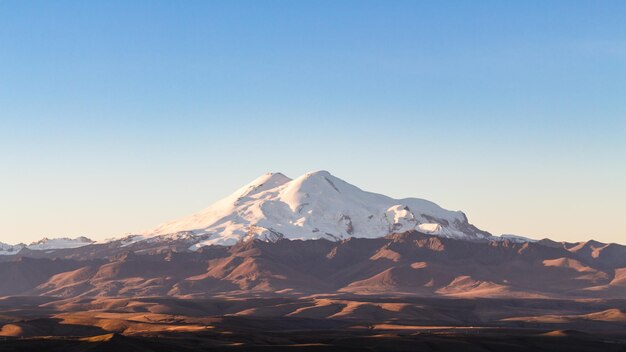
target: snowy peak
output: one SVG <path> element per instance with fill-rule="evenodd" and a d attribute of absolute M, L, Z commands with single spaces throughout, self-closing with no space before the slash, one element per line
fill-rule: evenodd
<path fill-rule="evenodd" d="M 88 245 L 95 242 L 86 237 L 82 236 L 73 239 L 67 237 L 50 239 L 45 237 L 38 241 L 32 243 L 29 245 L 25 247 L 32 250 L 46 250 L 55 249 L 76 248 Z"/>
<path fill-rule="evenodd" d="M 237 198 L 239 200 L 252 196 L 259 193 L 282 185 L 292 180 L 281 173 L 268 173 L 259 177 L 245 186 L 236 191 L 233 195 L 234 196 L 238 195 Z"/>
<path fill-rule="evenodd" d="M 333 176 L 328 171 L 319 171 L 307 173 L 295 179 L 291 185 L 290 189 L 309 194 L 342 193 L 341 188 L 345 191 L 351 191 L 356 192 L 361 190 L 356 187 L 349 184 L 340 179 Z"/>
<path fill-rule="evenodd" d="M 11 245 L 4 243 L 0 242 L 0 255 L 12 255 L 16 254 L 20 251 L 25 247 L 25 245 L 21 243 L 16 245 Z"/>
<path fill-rule="evenodd" d="M 155 229 L 142 234 L 141 239 L 183 232 L 201 235 L 204 239 L 196 244 L 195 248 L 211 244 L 233 244 L 243 239 L 257 238 L 272 241 L 282 238 L 295 239 L 324 239 L 338 240 L 354 237 L 372 238 L 385 236 L 392 233 L 413 230 L 435 235 L 472 240 L 490 239 L 491 235 L 469 224 L 464 213 L 457 211 L 448 211 L 429 201 L 417 198 L 395 199 L 382 195 L 365 191 L 325 171 L 315 171 L 292 179 L 280 173 L 269 173 L 261 176 L 228 196 L 196 214 L 161 225 Z"/>
<path fill-rule="evenodd" d="M 0 255 L 14 255 L 19 253 L 24 248 L 31 250 L 50 250 L 82 247 L 87 245 L 95 243 L 95 242 L 86 237 L 83 236 L 72 239 L 67 237 L 50 239 L 46 237 L 40 240 L 27 245 L 22 243 L 15 245 L 9 245 L 4 243 L 0 243 Z"/>

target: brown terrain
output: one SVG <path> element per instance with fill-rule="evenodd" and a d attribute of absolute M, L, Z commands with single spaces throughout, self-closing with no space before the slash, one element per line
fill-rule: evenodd
<path fill-rule="evenodd" d="M 373 239 L 352 239 L 336 242 L 324 240 L 263 242 L 254 240 L 227 247 L 211 246 L 192 253 L 184 240 L 96 244 L 76 249 L 49 251 L 23 251 L 17 256 L 1 258 L 0 267 L 0 351 L 21 351 L 34 348 L 44 351 L 109 351 L 114 349 L 140 351 L 261 350 L 412 350 L 435 351 L 459 350 L 476 351 L 626 351 L 626 246 L 591 241 L 582 243 L 488 241 L 470 242 L 410 232 Z"/>

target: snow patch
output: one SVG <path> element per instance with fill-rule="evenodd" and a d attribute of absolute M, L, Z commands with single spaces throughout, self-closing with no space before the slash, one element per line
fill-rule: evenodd
<path fill-rule="evenodd" d="M 515 243 L 538 242 L 537 241 L 539 240 L 537 240 L 522 236 L 510 234 L 503 234 L 499 236 L 494 236 L 494 240 L 501 241 L 508 240 Z"/>

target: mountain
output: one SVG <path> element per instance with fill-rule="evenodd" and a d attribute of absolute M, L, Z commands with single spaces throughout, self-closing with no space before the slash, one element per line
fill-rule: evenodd
<path fill-rule="evenodd" d="M 53 250 L 73 248 L 77 248 L 89 245 L 95 243 L 95 242 L 88 238 L 82 236 L 75 238 L 68 238 L 66 237 L 50 239 L 46 237 L 40 240 L 27 245 L 22 243 L 15 245 L 11 245 L 3 243 L 0 243 L 0 255 L 15 255 L 19 253 L 23 250 L 29 251 L 38 251 Z"/>
<path fill-rule="evenodd" d="M 0 242 L 0 255 L 12 255 L 16 254 L 25 247 L 25 245 L 21 243 L 16 245 L 12 245 Z"/>
<path fill-rule="evenodd" d="M 294 180 L 280 173 L 266 173 L 218 202 L 195 214 L 163 224 L 154 229 L 122 238 L 111 239 L 104 242 L 126 246 L 142 241 L 167 243 L 174 242 L 180 245 L 183 239 L 192 251 L 208 245 L 233 245 L 242 240 L 257 239 L 272 241 L 280 239 L 327 239 L 335 241 L 350 238 L 377 238 L 393 233 L 413 230 L 438 236 L 475 241 L 494 240 L 503 240 L 477 228 L 468 222 L 466 215 L 460 211 L 449 211 L 428 200 L 413 198 L 396 199 L 383 195 L 365 191 L 338 178 L 323 170 L 304 174 Z M 58 250 L 83 247 L 95 242 L 85 237 L 65 238 L 45 239 L 27 245 L 21 244 L 16 245 L 0 244 L 0 255 L 13 255 L 23 250 L 33 251 Z M 522 242 L 530 240 L 519 236 L 510 236 L 506 239 Z"/>
<path fill-rule="evenodd" d="M 280 173 L 268 173 L 239 189 L 229 196 L 193 215 L 163 224 L 134 238 L 134 241 L 161 235 L 184 233 L 203 236 L 203 240 L 195 244 L 195 248 L 213 244 L 232 245 L 243 239 L 255 238 L 273 241 L 281 238 L 294 239 L 321 239 L 340 240 L 353 237 L 362 238 L 375 238 L 398 232 L 413 230 L 445 237 L 472 240 L 484 240 L 492 238 L 490 234 L 471 225 L 463 212 L 445 210 L 433 202 L 415 198 L 395 199 L 379 194 L 364 191 L 324 171 L 305 173 L 294 180 Z"/>
<path fill-rule="evenodd" d="M 32 243 L 25 247 L 31 250 L 42 250 L 57 249 L 72 248 L 76 248 L 88 245 L 95 242 L 90 239 L 81 235 L 81 237 L 71 238 L 66 237 L 49 239 L 50 238 L 44 238 L 38 241 Z"/>

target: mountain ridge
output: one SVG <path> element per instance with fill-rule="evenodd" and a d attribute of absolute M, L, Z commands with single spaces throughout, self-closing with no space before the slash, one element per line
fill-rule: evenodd
<path fill-rule="evenodd" d="M 0 277 L 15 284 L 0 287 L 0 295 L 37 295 L 67 297 L 169 296 L 180 297 L 199 297 L 216 294 L 279 293 L 293 295 L 345 293 L 363 295 L 394 294 L 434 297 L 598 298 L 619 298 L 626 294 L 626 246 L 607 245 L 594 252 L 583 249 L 596 246 L 595 242 L 557 246 L 534 242 L 519 243 L 507 240 L 469 241 L 409 231 L 376 238 L 350 238 L 338 241 L 326 239 L 307 240 L 280 239 L 272 242 L 255 239 L 239 242 L 232 246 L 210 245 L 195 251 L 189 251 L 189 239 L 181 238 L 165 243 L 161 241 L 139 241 L 124 247 L 122 243 L 98 243 L 76 248 L 47 251 L 27 250 L 15 256 L 0 259 Z"/>

